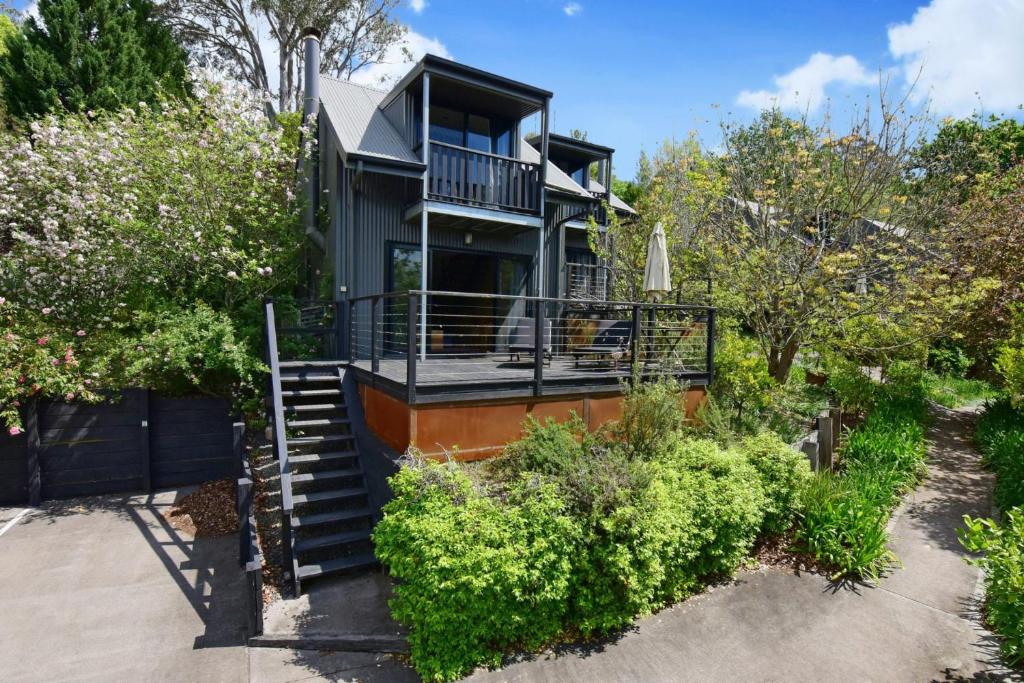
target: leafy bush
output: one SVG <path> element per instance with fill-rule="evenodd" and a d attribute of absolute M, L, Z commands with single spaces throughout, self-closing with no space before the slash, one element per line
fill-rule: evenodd
<path fill-rule="evenodd" d="M 264 368 L 254 350 L 248 348 L 246 340 L 239 339 L 232 321 L 226 314 L 217 312 L 204 303 L 197 303 L 193 309 L 169 310 L 154 314 L 140 314 L 136 322 L 149 332 L 133 339 L 127 339 L 123 355 L 123 383 L 128 386 L 146 386 L 171 394 L 185 394 L 195 392 L 213 394 L 223 393 L 226 387 L 239 387 L 250 393 L 258 393 L 258 379 Z"/>
<path fill-rule="evenodd" d="M 876 398 L 876 384 L 855 363 L 839 357 L 830 357 L 827 363 L 828 371 L 827 385 L 845 411 L 863 412 L 869 409 Z"/>
<path fill-rule="evenodd" d="M 693 591 L 705 577 L 730 574 L 748 553 L 760 527 L 765 499 L 756 471 L 738 451 L 725 450 L 708 440 L 683 440 L 660 460 L 635 463 L 651 472 L 649 484 L 633 490 L 631 495 L 595 519 L 585 535 L 574 574 L 572 624 L 585 634 L 605 632 L 628 624 L 636 615 L 648 613 L 669 601 L 676 600 Z"/>
<path fill-rule="evenodd" d="M 805 491 L 803 517 L 797 531 L 797 537 L 803 549 L 828 566 L 835 568 L 837 575 L 851 574 L 874 577 L 891 562 L 892 556 L 886 545 L 887 541 L 886 528 L 889 516 L 888 501 L 882 507 L 876 503 L 881 489 L 865 475 L 848 477 L 825 472 L 814 476 Z"/>
<path fill-rule="evenodd" d="M 870 384 L 871 395 L 852 379 L 844 385 L 860 404 L 872 407 L 864 423 L 851 434 L 842 454 L 846 470 L 840 474 L 823 473 L 814 477 L 806 492 L 802 519 L 797 531 L 798 542 L 808 552 L 837 571 L 837 575 L 849 574 L 874 578 L 894 559 L 887 547 L 886 526 L 892 510 L 898 503 L 901 495 L 915 484 L 923 474 L 926 454 L 924 427 L 927 417 L 927 406 L 920 371 L 911 366 L 894 363 L 889 370 L 888 382 L 882 385 Z"/>
<path fill-rule="evenodd" d="M 259 347 L 259 302 L 270 293 L 295 287 L 303 242 L 298 227 L 302 207 L 294 196 L 294 162 L 299 148 L 267 124 L 259 101 L 217 86 L 200 86 L 199 99 L 186 103 L 168 102 L 133 110 L 48 117 L 32 124 L 31 139 L 0 134 L 0 290 L 15 304 L 13 327 L 21 338 L 84 339 L 75 345 L 75 356 L 97 387 L 119 389 L 124 375 L 119 364 L 108 361 L 111 346 L 129 351 L 129 342 L 154 336 L 163 312 L 202 303 L 229 317 L 252 367 Z M 14 375 L 36 375 L 39 396 L 64 396 L 68 387 L 58 375 L 41 375 L 21 362 L 29 357 L 13 356 Z M 15 420 L 11 407 L 20 397 L 3 386 L 0 401 L 3 420 Z M 145 387 L 168 379 L 156 362 L 137 367 L 155 371 L 154 376 L 137 375 Z M 215 374 L 206 372 L 202 389 L 228 395 L 239 391 L 233 384 L 214 387 Z M 169 374 L 189 372 L 180 366 Z"/>
<path fill-rule="evenodd" d="M 1004 523 L 1000 525 L 991 520 L 964 518 L 966 528 L 958 531 L 961 542 L 969 551 L 984 555 L 971 561 L 983 568 L 986 591 L 986 619 L 993 630 L 1002 636 L 1001 650 L 1009 665 L 1024 665 L 1024 508 L 1016 508 L 1006 512 Z"/>
<path fill-rule="evenodd" d="M 997 505 L 1004 510 L 1024 505 L 1024 411 L 1014 408 L 1009 400 L 1003 399 L 989 404 L 979 418 L 975 433 L 975 439 L 988 467 L 996 473 L 994 496 Z"/>
<path fill-rule="evenodd" d="M 767 432 L 757 436 L 747 438 L 738 447 L 758 472 L 765 495 L 764 518 L 761 529 L 768 534 L 783 533 L 789 529 L 797 515 L 801 512 L 803 491 L 812 477 L 812 472 L 806 457 L 772 433 Z"/>
<path fill-rule="evenodd" d="M 494 665 L 508 647 L 534 648 L 564 633 L 603 634 L 696 590 L 707 578 L 731 574 L 744 559 L 761 530 L 783 529 L 799 508 L 798 488 L 808 475 L 806 462 L 776 437 L 766 435 L 747 440 L 742 447 L 723 447 L 710 440 L 686 438 L 666 425 L 665 406 L 676 401 L 671 392 L 655 388 L 632 395 L 636 420 L 630 428 L 589 436 L 578 419 L 565 423 L 528 421 L 523 439 L 511 445 L 492 471 L 504 477 L 497 485 L 479 489 L 456 467 L 414 462 L 391 479 L 394 496 L 373 536 L 378 556 L 400 581 L 391 605 L 395 618 L 409 626 L 412 663 L 426 679 L 450 680 L 481 664 Z M 628 433 L 641 433 L 651 451 L 641 452 L 620 441 Z"/>
<path fill-rule="evenodd" d="M 995 363 L 995 368 L 1002 378 L 1005 386 L 1015 406 L 1021 406 L 1024 401 L 1024 306 L 1018 306 L 1013 309 L 1013 322 L 1010 337 L 1000 345 Z"/>
<path fill-rule="evenodd" d="M 734 429 L 743 425 L 745 414 L 750 413 L 756 414 L 770 406 L 772 401 L 772 393 L 775 383 L 769 374 L 767 362 L 756 340 L 744 336 L 732 330 L 724 330 L 715 348 L 715 395 L 727 409 L 731 410 Z"/>
<path fill-rule="evenodd" d="M 552 486 L 524 478 L 515 484 L 505 505 L 479 494 L 457 469 L 434 463 L 404 468 L 390 480 L 395 497 L 384 509 L 384 517 L 374 530 L 375 553 L 398 581 L 390 604 L 395 618 L 410 626 L 409 641 L 413 666 L 428 680 L 454 680 L 480 664 L 497 665 L 505 648 L 516 645 L 533 648 L 554 637 L 563 627 L 572 576 L 572 564 L 579 535 L 578 525 L 565 513 L 565 505 Z"/>
<path fill-rule="evenodd" d="M 685 403 L 685 389 L 677 380 L 665 378 L 657 381 L 639 382 L 628 389 L 623 399 L 622 416 L 617 426 L 618 434 L 624 446 L 633 457 L 652 458 L 669 446 L 669 442 L 683 426 L 686 418 Z"/>
<path fill-rule="evenodd" d="M 927 367 L 937 374 L 958 378 L 962 378 L 972 365 L 972 361 L 963 348 L 948 339 L 941 339 L 928 350 Z"/>
<path fill-rule="evenodd" d="M 505 450 L 503 460 L 499 462 L 503 469 L 508 469 L 515 472 L 534 472 L 554 475 L 572 468 L 583 456 L 586 449 L 583 444 L 587 438 L 588 430 L 582 419 L 573 414 L 568 422 L 560 423 L 551 418 L 542 423 L 530 414 L 523 425 L 524 433 L 521 439 L 510 444 Z"/>

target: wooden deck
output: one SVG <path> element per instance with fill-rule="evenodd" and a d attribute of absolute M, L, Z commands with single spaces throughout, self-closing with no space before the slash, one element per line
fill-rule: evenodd
<path fill-rule="evenodd" d="M 509 355 L 497 353 L 470 357 L 443 357 L 429 356 L 416 362 L 416 401 L 467 400 L 532 395 L 534 391 L 534 362 L 532 357 L 524 356 L 519 360 L 509 360 Z M 627 360 L 613 363 L 610 359 L 582 359 L 577 363 L 572 357 L 555 357 L 543 367 L 543 395 L 570 395 L 619 392 L 623 383 L 631 377 L 631 369 Z M 372 372 L 369 359 L 351 362 L 362 382 L 371 384 L 403 398 L 407 396 L 407 366 L 405 358 L 382 358 L 376 374 Z M 670 374 L 693 385 L 706 385 L 706 375 L 702 369 L 674 368 Z M 661 374 L 659 368 L 649 367 L 644 374 L 650 376 Z"/>

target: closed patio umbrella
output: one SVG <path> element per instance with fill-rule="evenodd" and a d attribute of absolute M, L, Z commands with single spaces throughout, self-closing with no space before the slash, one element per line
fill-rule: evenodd
<path fill-rule="evenodd" d="M 666 238 L 661 222 L 658 222 L 649 239 L 643 286 L 646 293 L 656 301 L 662 295 L 671 291 L 670 269 L 667 251 Z"/>

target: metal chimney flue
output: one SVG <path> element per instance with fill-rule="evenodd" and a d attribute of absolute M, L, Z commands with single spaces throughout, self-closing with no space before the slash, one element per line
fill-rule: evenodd
<path fill-rule="evenodd" d="M 315 28 L 309 27 L 301 31 L 304 57 L 303 68 L 303 123 L 310 127 L 310 134 L 314 139 L 318 139 L 318 125 L 315 120 L 319 109 L 320 42 L 321 38 L 320 31 Z M 324 250 L 324 236 L 320 233 L 317 219 L 319 203 L 319 153 L 314 153 L 313 158 L 306 160 L 306 234 Z"/>

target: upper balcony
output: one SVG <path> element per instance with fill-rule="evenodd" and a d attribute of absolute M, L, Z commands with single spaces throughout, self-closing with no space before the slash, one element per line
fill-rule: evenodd
<path fill-rule="evenodd" d="M 444 211 L 463 211 L 500 221 L 503 214 L 512 213 L 538 220 L 542 212 L 545 173 L 548 108 L 551 92 L 446 60 L 428 55 L 396 87 L 381 105 L 385 113 L 427 167 L 421 200 L 422 206 L 441 204 Z M 538 115 L 540 132 L 537 137 L 543 142 L 539 159 L 522 155 L 522 129 L 526 120 Z"/>

